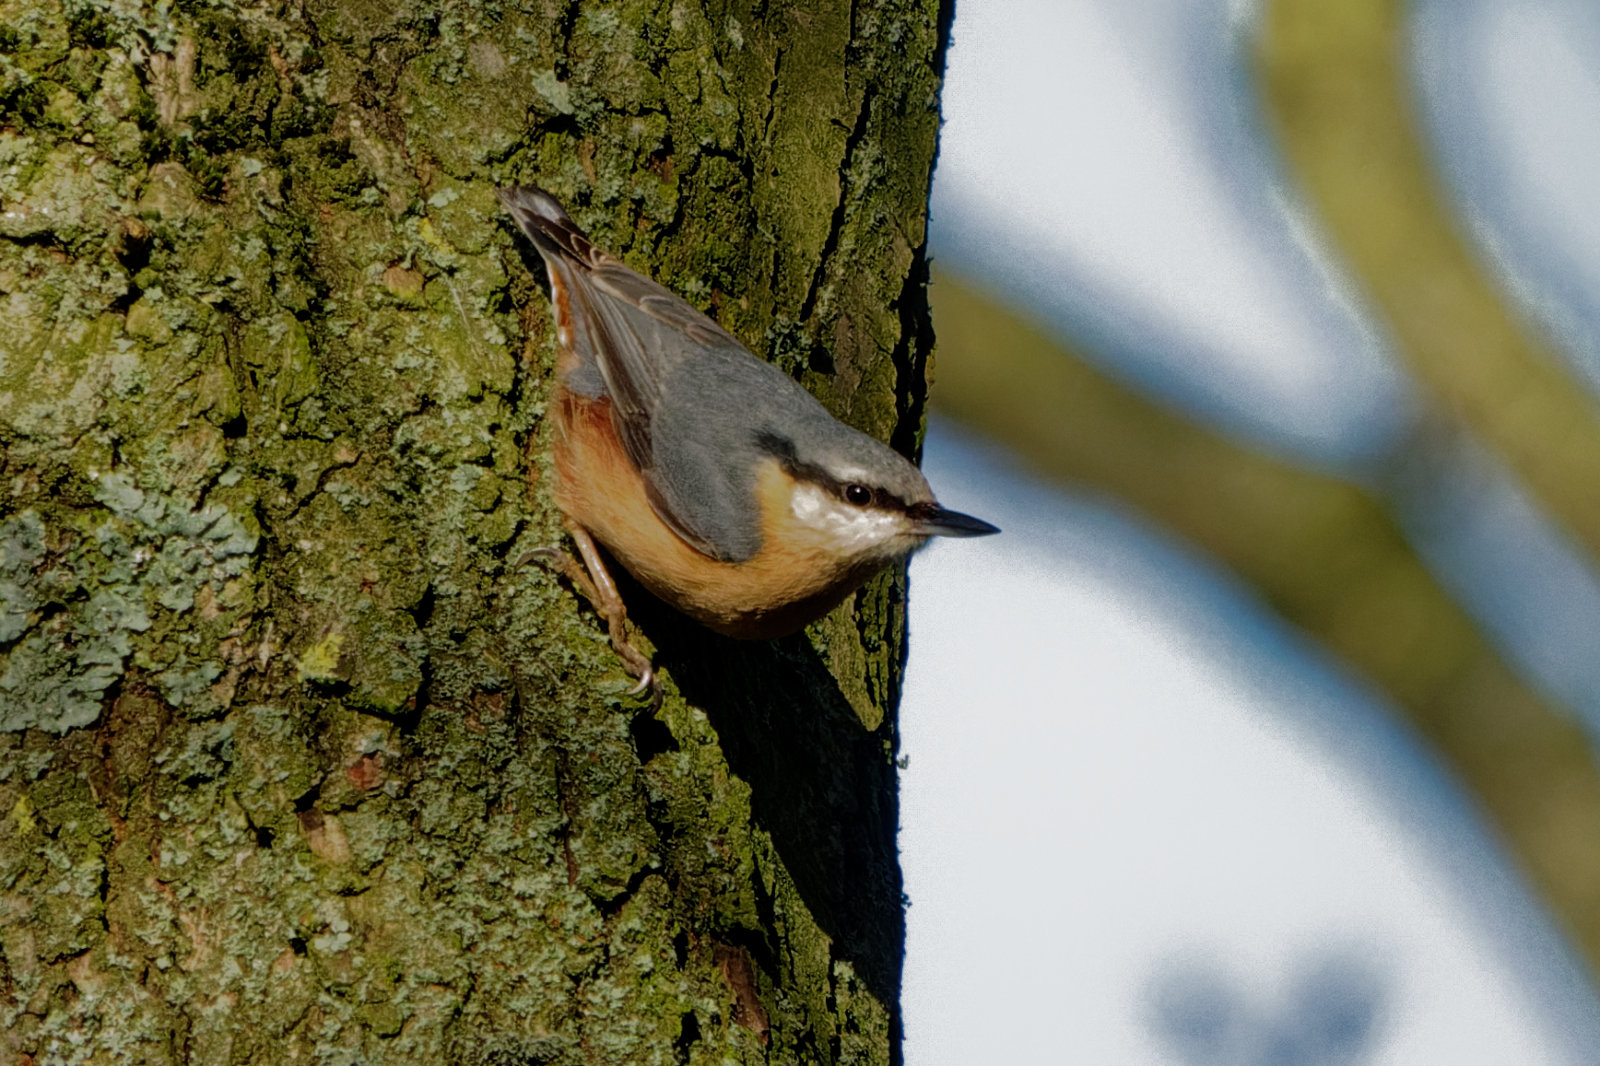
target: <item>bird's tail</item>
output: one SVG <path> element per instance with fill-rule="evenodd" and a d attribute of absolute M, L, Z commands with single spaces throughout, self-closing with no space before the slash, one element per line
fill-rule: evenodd
<path fill-rule="evenodd" d="M 550 194 L 534 185 L 502 187 L 498 193 L 503 206 L 548 262 L 555 258 L 566 257 L 586 267 L 593 267 L 603 255 L 570 217 L 560 203 Z"/>

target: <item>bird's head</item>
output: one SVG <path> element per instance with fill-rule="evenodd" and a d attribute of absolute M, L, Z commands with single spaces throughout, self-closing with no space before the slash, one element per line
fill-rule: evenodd
<path fill-rule="evenodd" d="M 941 507 L 921 471 L 897 452 L 870 437 L 840 425 L 839 432 L 828 432 L 810 440 L 766 435 L 759 444 L 783 471 L 787 527 L 805 535 L 818 549 L 851 564 L 883 565 L 904 557 L 935 536 L 972 537 L 998 533 L 998 528 L 977 518 Z"/>

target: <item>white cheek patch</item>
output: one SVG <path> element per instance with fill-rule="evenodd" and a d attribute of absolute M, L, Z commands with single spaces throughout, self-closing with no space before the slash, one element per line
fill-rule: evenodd
<path fill-rule="evenodd" d="M 904 533 L 905 521 L 902 515 L 891 512 L 852 506 L 841 501 L 816 485 L 800 483 L 795 486 L 791 499 L 792 512 L 801 523 L 826 535 L 845 554 L 853 554 L 869 550 Z"/>

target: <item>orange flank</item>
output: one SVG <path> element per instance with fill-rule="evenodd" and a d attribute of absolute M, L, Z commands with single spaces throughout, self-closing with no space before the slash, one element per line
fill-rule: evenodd
<path fill-rule="evenodd" d="M 882 566 L 882 560 L 858 560 L 854 567 L 842 560 L 823 534 L 797 521 L 790 503 L 795 483 L 775 459 L 763 462 L 758 473 L 758 499 L 762 514 L 763 546 L 755 556 L 739 564 L 715 560 L 688 545 L 661 520 L 649 504 L 644 483 L 615 433 L 609 399 L 589 400 L 559 385 L 554 400 L 554 500 L 571 521 L 587 530 L 654 595 L 718 632 L 743 639 L 769 639 L 791 633 L 832 610 Z"/>

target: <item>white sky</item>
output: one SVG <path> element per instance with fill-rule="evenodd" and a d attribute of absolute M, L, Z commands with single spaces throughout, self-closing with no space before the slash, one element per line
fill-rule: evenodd
<path fill-rule="evenodd" d="M 1580 1063 L 1556 1031 L 1587 1008 L 1559 947 L 1473 820 L 1441 795 L 1437 773 L 1376 715 L 1362 693 L 1301 649 L 1256 608 L 1134 524 L 1024 478 L 935 425 L 925 464 L 944 501 L 1006 528 L 996 539 L 935 544 L 913 563 L 912 656 L 903 706 L 902 859 L 910 901 L 905 1002 L 908 1066 L 1082 1062 L 1142 1066 L 1176 1061 L 1150 1032 L 1151 985 L 1173 960 L 1195 954 L 1223 970 L 1262 1031 L 1284 1012 L 1295 976 L 1329 955 L 1354 957 L 1376 973 L 1382 1009 L 1371 1066 Z"/>

